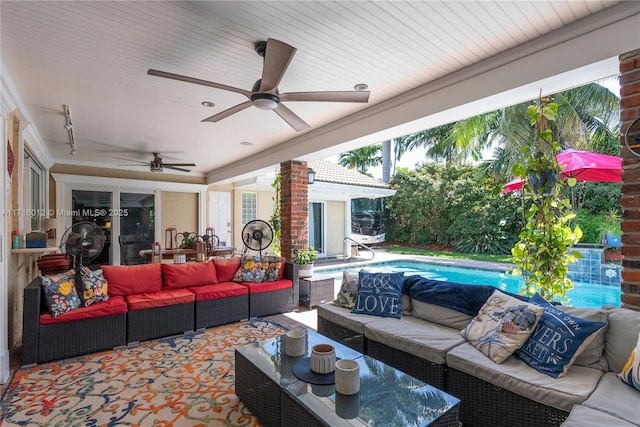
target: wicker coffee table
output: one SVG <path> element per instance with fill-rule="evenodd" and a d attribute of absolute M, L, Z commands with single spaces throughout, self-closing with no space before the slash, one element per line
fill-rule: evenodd
<path fill-rule="evenodd" d="M 285 336 L 241 346 L 235 350 L 235 392 L 240 399 L 265 427 L 344 426 L 458 426 L 460 401 L 454 397 L 381 362 L 357 352 L 307 328 L 307 352 L 305 356 L 291 358 L 285 354 Z M 295 362 L 310 355 L 311 346 L 320 343 L 329 343 L 335 346 L 337 358 L 356 359 L 360 366 L 360 392 L 352 396 L 345 396 L 335 392 L 333 385 L 313 385 L 298 379 L 293 372 Z"/>

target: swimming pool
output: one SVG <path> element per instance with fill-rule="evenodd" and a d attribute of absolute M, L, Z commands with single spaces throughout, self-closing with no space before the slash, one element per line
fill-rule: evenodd
<path fill-rule="evenodd" d="M 313 270 L 320 274 L 325 274 L 333 276 L 339 289 L 339 284 L 342 279 L 343 270 L 358 271 L 363 268 L 368 271 L 377 272 L 404 272 L 405 276 L 418 275 L 431 279 L 460 283 L 480 285 L 492 285 L 509 292 L 519 293 L 523 283 L 523 278 L 519 276 L 513 276 L 505 272 L 489 270 L 483 270 L 446 266 L 416 261 L 388 261 L 358 266 L 334 267 L 317 267 Z M 621 306 L 620 294 L 622 290 L 617 286 L 612 286 L 574 282 L 574 289 L 568 292 L 568 297 L 572 306 L 579 307 L 599 308 L 605 305 Z"/>

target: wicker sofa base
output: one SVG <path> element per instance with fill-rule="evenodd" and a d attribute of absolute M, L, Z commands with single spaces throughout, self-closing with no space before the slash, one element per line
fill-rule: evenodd
<path fill-rule="evenodd" d="M 249 298 L 248 294 L 233 297 L 202 301 L 196 301 L 195 308 L 195 329 L 207 328 L 238 321 L 249 318 Z"/>
<path fill-rule="evenodd" d="M 367 353 L 368 355 L 435 387 L 442 390 L 446 390 L 446 378 L 447 368 L 446 364 L 438 364 L 421 358 L 367 338 Z"/>
<path fill-rule="evenodd" d="M 265 292 L 253 293 L 249 293 L 249 317 L 260 317 L 280 313 L 287 312 L 291 310 L 292 303 L 293 287 L 283 289 Z"/>
<path fill-rule="evenodd" d="M 478 427 L 493 426 L 498 427 L 502 426 L 507 427 L 518 426 L 539 427 L 560 426 L 570 413 L 539 403 L 484 381 L 473 376 L 449 367 L 447 372 L 446 385 L 447 392 L 455 396 L 461 400 L 461 420 L 464 426 Z M 489 412 L 487 408 L 493 408 Z"/>
<path fill-rule="evenodd" d="M 142 310 L 129 311 L 126 316 L 127 322 L 127 344 L 131 343 L 184 333 L 194 329 L 194 302 L 179 304 Z"/>
<path fill-rule="evenodd" d="M 40 325 L 40 333 L 38 334 L 37 363 L 41 363 L 68 358 L 110 349 L 126 344 L 126 313 L 86 319 L 81 322 L 67 322 L 52 324 Z"/>
<path fill-rule="evenodd" d="M 317 323 L 317 329 L 319 333 L 330 338 L 335 341 L 347 346 L 363 354 L 367 354 L 366 341 L 363 334 L 354 331 L 339 325 L 330 321 L 325 318 L 318 316 Z M 394 364 L 386 363 L 392 366 Z"/>

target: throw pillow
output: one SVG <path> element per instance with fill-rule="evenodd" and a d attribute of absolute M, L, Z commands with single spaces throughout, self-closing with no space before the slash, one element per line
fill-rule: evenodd
<path fill-rule="evenodd" d="M 232 281 L 241 264 L 241 257 L 225 258 L 219 258 L 215 257 L 213 260 L 216 269 L 216 273 L 219 283 Z"/>
<path fill-rule="evenodd" d="M 205 262 L 193 262 L 182 264 L 174 264 L 162 263 L 162 270 L 164 278 L 164 289 L 175 289 L 206 285 L 218 283 L 215 266 L 210 260 Z"/>
<path fill-rule="evenodd" d="M 359 273 L 356 272 L 344 271 L 341 287 L 335 299 L 332 303 L 333 305 L 350 309 L 353 309 L 358 293 Z"/>
<path fill-rule="evenodd" d="M 281 258 L 273 256 L 251 256 L 243 255 L 240 265 L 233 278 L 234 281 L 239 282 L 246 282 L 259 283 L 267 281 L 277 281 L 281 265 Z"/>
<path fill-rule="evenodd" d="M 623 382 L 636 389 L 640 391 L 640 334 L 635 348 L 632 352 L 621 373 L 618 374 L 618 376 Z"/>
<path fill-rule="evenodd" d="M 559 378 L 565 376 L 574 361 L 596 336 L 599 331 L 606 326 L 606 322 L 592 321 L 570 315 L 549 303 L 541 296 L 537 294 L 530 298 L 530 302 L 545 309 L 540 321 L 534 331 L 521 348 L 517 351 L 517 355 L 527 364 L 538 371 L 554 378 Z"/>
<path fill-rule="evenodd" d="M 478 314 L 461 333 L 466 340 L 496 363 L 501 363 L 522 346 L 533 331 L 544 311 L 543 307 L 525 302 L 507 295 L 496 289 L 481 308 Z"/>
<path fill-rule="evenodd" d="M 83 306 L 88 306 L 96 302 L 106 301 L 109 299 L 108 292 L 108 283 L 104 277 L 101 269 L 94 271 L 85 266 L 81 266 L 80 273 L 80 281 L 76 280 L 76 286 Z"/>
<path fill-rule="evenodd" d="M 401 318 L 401 294 L 404 272 L 390 273 L 371 273 L 360 270 L 356 301 L 351 313 L 374 315 L 384 317 L 388 317 Z"/>
<path fill-rule="evenodd" d="M 47 307 L 52 317 L 56 317 L 80 307 L 81 302 L 78 296 L 75 284 L 75 270 L 70 270 L 67 272 L 49 276 L 41 276 L 41 282 Z"/>

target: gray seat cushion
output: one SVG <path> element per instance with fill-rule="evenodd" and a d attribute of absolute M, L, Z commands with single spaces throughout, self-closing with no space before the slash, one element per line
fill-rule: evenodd
<path fill-rule="evenodd" d="M 584 406 L 614 415 L 636 425 L 640 425 L 640 392 L 625 384 L 621 380 L 617 378 L 615 373 L 611 372 L 603 375 L 594 392 L 583 404 Z"/>
<path fill-rule="evenodd" d="M 601 427 L 605 426 L 612 427 L 634 427 L 635 425 L 622 420 L 609 414 L 581 405 L 576 405 L 571 412 L 569 416 L 561 426 L 562 427 Z"/>
<path fill-rule="evenodd" d="M 364 334 L 364 324 L 380 319 L 380 317 L 362 314 L 352 314 L 350 309 L 335 306 L 331 304 L 322 304 L 317 306 L 317 316 L 360 334 Z"/>
<path fill-rule="evenodd" d="M 459 330 L 436 324 L 412 317 L 404 317 L 400 319 L 382 318 L 364 325 L 365 337 L 426 360 L 439 364 L 445 364 L 446 354 L 452 348 L 465 342 Z"/>
<path fill-rule="evenodd" d="M 411 315 L 421 319 L 460 330 L 464 329 L 470 322 L 472 320 L 472 316 L 460 312 L 452 309 L 416 300 L 411 300 Z"/>
<path fill-rule="evenodd" d="M 580 404 L 588 398 L 595 389 L 599 379 L 603 374 L 601 370 L 579 366 L 573 366 L 566 377 L 556 379 L 532 369 L 521 360 L 513 355 L 500 364 L 494 362 L 467 342 L 452 349 L 447 355 L 446 359 L 447 365 L 451 367 L 497 386 L 545 405 L 569 412 L 575 404 Z"/>
<path fill-rule="evenodd" d="M 637 343 L 640 332 L 640 312 L 621 308 L 614 308 L 609 310 L 608 322 L 609 322 L 604 353 L 608 363 L 610 371 L 617 373 L 621 372 L 632 351 Z"/>

